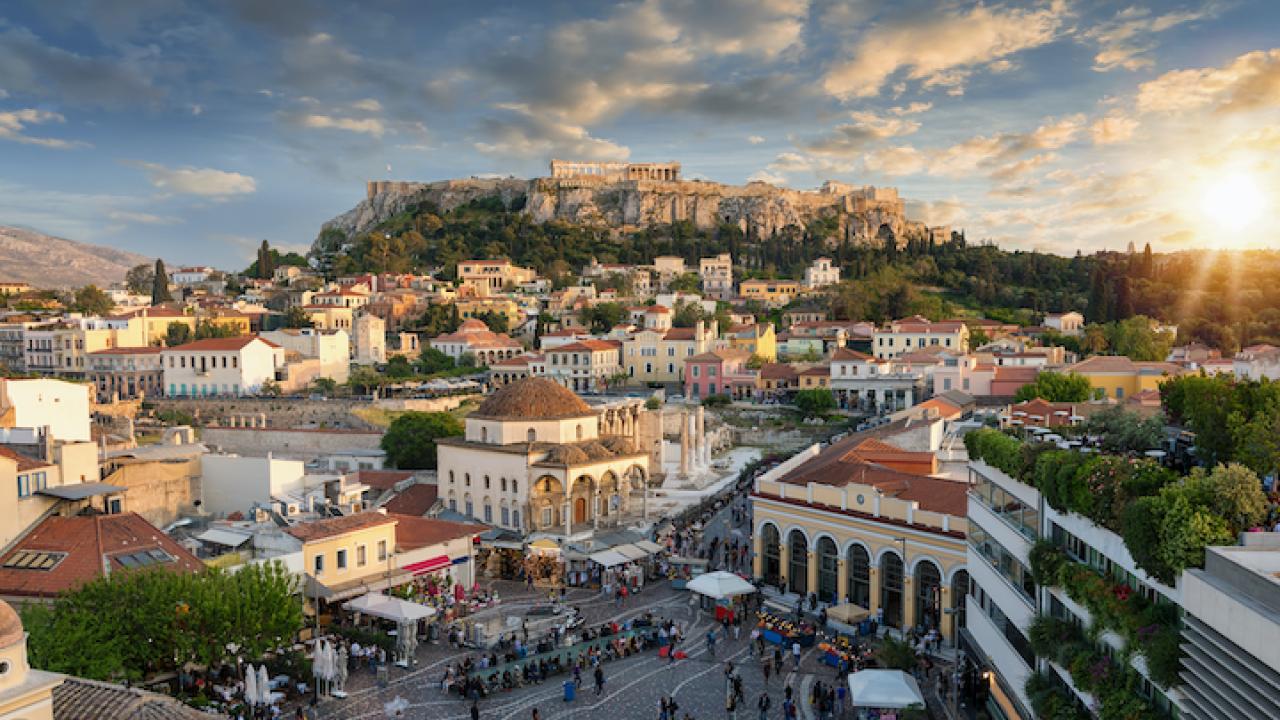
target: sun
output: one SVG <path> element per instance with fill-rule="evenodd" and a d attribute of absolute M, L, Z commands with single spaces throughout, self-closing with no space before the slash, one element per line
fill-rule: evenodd
<path fill-rule="evenodd" d="M 1266 198 L 1257 178 L 1245 172 L 1234 172 L 1213 179 L 1205 185 L 1202 197 L 1202 211 L 1216 224 L 1228 230 L 1237 231 L 1245 229 L 1259 219 L 1265 210 Z"/>

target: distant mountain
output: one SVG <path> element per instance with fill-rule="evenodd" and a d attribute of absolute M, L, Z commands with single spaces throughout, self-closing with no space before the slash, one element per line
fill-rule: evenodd
<path fill-rule="evenodd" d="M 87 244 L 48 235 L 29 229 L 9 226 L 0 226 L 0 281 L 22 281 L 39 288 L 66 288 L 94 284 L 104 288 L 112 283 L 123 281 L 126 272 L 135 265 L 152 262 L 152 258 L 108 247 Z"/>

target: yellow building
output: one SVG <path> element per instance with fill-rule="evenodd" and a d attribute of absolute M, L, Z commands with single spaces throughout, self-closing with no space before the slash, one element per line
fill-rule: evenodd
<path fill-rule="evenodd" d="M 353 312 L 351 308 L 338 305 L 309 304 L 302 306 L 314 328 L 320 330 L 344 330 L 351 333 L 353 325 Z"/>
<path fill-rule="evenodd" d="M 397 568 L 395 555 L 396 519 L 379 512 L 365 512 L 353 515 L 323 519 L 290 527 L 286 532 L 301 542 L 306 580 L 306 596 L 333 602 L 402 584 L 412 577 L 411 573 Z"/>
<path fill-rule="evenodd" d="M 1124 356 L 1094 356 L 1067 368 L 1068 372 L 1079 374 L 1089 380 L 1095 398 L 1123 400 L 1145 390 L 1157 390 L 1160 383 L 1170 378 L 1188 372 L 1185 368 L 1169 362 L 1136 362 Z"/>
<path fill-rule="evenodd" d="M 237 336 L 250 334 L 251 330 L 250 316 L 234 310 L 225 310 L 212 313 L 206 316 L 198 317 L 199 321 L 207 321 L 221 328 L 231 329 Z"/>
<path fill-rule="evenodd" d="M 501 293 L 507 288 L 516 286 L 533 280 L 538 276 L 535 270 L 513 265 L 508 259 L 499 260 L 471 260 L 459 262 L 457 266 L 457 275 L 461 286 L 472 288 L 480 297 Z"/>
<path fill-rule="evenodd" d="M 826 365 L 817 365 L 799 372 L 797 377 L 798 381 L 798 388 L 801 390 L 830 387 L 830 366 Z"/>
<path fill-rule="evenodd" d="M 725 334 L 730 348 L 743 350 L 768 362 L 775 362 L 778 356 L 776 335 L 774 327 L 771 323 L 758 323 L 730 328 Z"/>
<path fill-rule="evenodd" d="M 461 299 L 454 302 L 463 321 L 486 314 L 491 313 L 507 317 L 508 330 L 514 331 L 522 325 L 525 317 L 524 312 L 514 300 L 507 298 L 482 298 L 478 299 Z"/>
<path fill-rule="evenodd" d="M 753 576 L 801 597 L 813 593 L 826 603 L 847 602 L 869 610 L 884 625 L 900 628 L 921 627 L 938 628 L 945 638 L 953 638 L 956 614 L 962 607 L 968 584 L 966 565 L 966 485 L 961 482 L 910 474 L 859 458 L 855 448 L 867 440 L 863 432 L 848 437 L 820 451 L 815 445 L 757 479 L 752 497 L 754 525 Z"/>
<path fill-rule="evenodd" d="M 889 359 L 924 348 L 935 346 L 956 354 L 968 353 L 969 347 L 969 327 L 962 321 L 948 321 L 932 322 L 920 316 L 894 321 L 884 328 L 878 328 L 874 331 L 872 340 L 874 355 L 877 359 Z"/>
<path fill-rule="evenodd" d="M 641 329 L 624 339 L 622 363 L 631 383 L 684 383 L 684 360 L 715 348 L 716 332 L 714 323 L 709 328 L 700 320 L 695 327 L 663 329 L 651 328 Z"/>
<path fill-rule="evenodd" d="M 178 309 L 163 305 L 138 308 L 105 319 L 117 325 L 117 321 L 125 322 L 132 332 L 139 332 L 142 339 L 135 344 L 140 346 L 161 344 L 167 335 L 170 324 L 175 322 L 185 325 L 194 333 L 197 318 Z M 136 346 L 133 343 L 129 344 L 117 343 L 120 347 Z"/>
<path fill-rule="evenodd" d="M 771 307 L 780 307 L 786 305 L 796 298 L 800 290 L 800 283 L 792 280 L 770 280 L 754 279 L 741 281 L 739 288 L 739 294 L 743 299 L 760 301 Z"/>

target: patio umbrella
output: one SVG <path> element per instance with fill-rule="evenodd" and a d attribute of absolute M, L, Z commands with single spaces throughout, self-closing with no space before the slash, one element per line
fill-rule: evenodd
<path fill-rule="evenodd" d="M 345 683 L 348 677 L 348 654 L 345 646 L 340 646 L 337 652 L 336 659 L 334 684 L 336 688 L 335 693 L 342 693 L 345 697 Z"/>
<path fill-rule="evenodd" d="M 243 695 L 244 693 L 244 701 L 251 706 L 258 704 L 257 677 L 254 666 L 250 664 L 245 671 L 244 686 Z"/>
<path fill-rule="evenodd" d="M 686 588 L 696 593 L 715 599 L 723 599 L 757 592 L 755 586 L 735 574 L 724 571 L 717 571 L 698 576 L 687 583 Z"/>
<path fill-rule="evenodd" d="M 260 704 L 265 705 L 270 705 L 271 687 L 267 669 L 265 663 L 258 668 L 258 691 Z"/>
<path fill-rule="evenodd" d="M 323 689 L 323 682 L 328 678 L 330 671 L 326 666 L 328 659 L 327 644 L 323 639 L 316 643 L 313 655 L 313 674 L 316 679 L 317 688 Z"/>

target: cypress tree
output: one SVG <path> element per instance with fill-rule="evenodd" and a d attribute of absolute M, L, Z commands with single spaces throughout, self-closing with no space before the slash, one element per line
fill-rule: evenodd
<path fill-rule="evenodd" d="M 171 301 L 172 297 L 169 290 L 169 277 L 167 273 L 162 259 L 157 259 L 154 270 L 154 275 L 152 284 L 151 299 L 152 305 L 157 305 L 166 302 Z"/>

